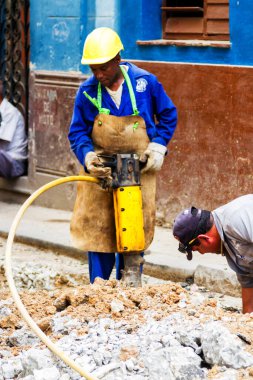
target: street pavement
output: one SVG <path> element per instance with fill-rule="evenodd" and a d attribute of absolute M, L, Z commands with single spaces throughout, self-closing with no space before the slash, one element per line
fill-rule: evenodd
<path fill-rule="evenodd" d="M 185 282 L 194 280 L 197 285 L 206 287 L 212 291 L 216 291 L 233 296 L 239 296 L 239 286 L 235 274 L 228 266 L 225 258 L 219 255 L 211 254 L 201 255 L 196 252 L 194 252 L 192 261 L 188 261 L 185 255 L 178 251 L 178 243 L 173 237 L 171 229 L 156 226 L 153 242 L 145 253 L 145 258 L 144 273 L 166 280 Z M 69 228 L 71 212 L 32 205 L 27 209 L 22 218 L 16 231 L 16 240 L 46 248 L 51 248 L 61 249 L 70 255 L 75 256 L 86 254 L 73 248 L 71 241 Z M 21 205 L 19 204 L 0 202 L 0 235 L 7 237 L 12 224 L 17 213 L 20 209 Z"/>

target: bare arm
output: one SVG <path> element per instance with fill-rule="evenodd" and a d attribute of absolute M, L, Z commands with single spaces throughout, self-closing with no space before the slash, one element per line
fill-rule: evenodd
<path fill-rule="evenodd" d="M 242 297 L 243 313 L 249 313 L 253 312 L 253 288 L 242 288 Z"/>

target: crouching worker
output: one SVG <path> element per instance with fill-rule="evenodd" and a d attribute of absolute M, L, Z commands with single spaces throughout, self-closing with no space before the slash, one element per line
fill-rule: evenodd
<path fill-rule="evenodd" d="M 22 175 L 26 172 L 27 148 L 27 139 L 25 129 L 24 118 L 17 108 L 12 105 L 4 96 L 3 82 L 0 78 L 0 177 L 9 178 L 14 178 Z"/>
<path fill-rule="evenodd" d="M 110 155 L 135 153 L 147 162 L 141 177 L 144 219 L 145 239 L 145 247 L 149 246 L 153 238 L 155 221 L 155 206 L 156 172 L 161 169 L 168 144 L 176 128 L 177 118 L 176 108 L 154 75 L 128 62 L 121 62 L 120 52 L 123 48 L 122 42 L 116 32 L 109 28 L 97 28 L 87 36 L 83 51 L 82 64 L 89 65 L 93 75 L 82 84 L 77 92 L 69 134 L 71 147 L 82 167 L 80 174 L 88 173 L 92 176 L 100 178 L 110 178 L 112 169 L 104 166 L 98 154 Z M 95 184 L 87 182 L 78 182 L 77 197 L 71 222 L 71 233 L 74 245 L 81 250 L 88 251 L 90 282 L 93 283 L 95 278 L 109 279 L 111 273 L 115 263 L 116 236 L 112 190 L 105 190 Z M 116 278 L 121 279 L 121 271 L 124 267 L 123 254 L 116 255 Z"/>
<path fill-rule="evenodd" d="M 249 313 L 253 312 L 253 194 L 249 194 L 240 197 L 212 211 L 213 212 L 192 207 L 181 212 L 175 219 L 173 229 L 173 235 L 179 242 L 179 251 L 187 254 L 188 261 L 192 259 L 192 251 L 197 251 L 202 254 L 209 253 L 221 254 L 225 256 L 230 267 L 236 272 L 238 280 L 242 287 L 242 297 L 243 313 Z"/>

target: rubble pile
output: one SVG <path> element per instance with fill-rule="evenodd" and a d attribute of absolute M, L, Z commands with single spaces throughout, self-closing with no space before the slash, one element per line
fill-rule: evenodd
<path fill-rule="evenodd" d="M 143 288 L 125 288 L 123 283 L 114 280 L 104 281 L 99 279 L 92 285 L 88 285 L 88 270 L 87 263 L 47 250 L 20 244 L 15 244 L 13 255 L 13 269 L 16 285 L 23 303 L 30 315 L 46 335 L 68 356 L 98 379 L 111 380 L 164 380 L 196 380 L 200 379 L 233 380 L 253 379 L 253 313 L 241 315 L 241 300 L 210 292 L 193 284 L 178 284 L 153 278 L 143 275 Z M 50 352 L 22 319 L 12 299 L 7 286 L 3 268 L 4 249 L 0 261 L 0 380 L 78 380 L 82 377 Z"/>
<path fill-rule="evenodd" d="M 40 327 L 58 346 L 62 350 L 88 372 L 100 379 L 111 380 L 133 379 L 186 380 L 211 379 L 221 380 L 248 379 L 253 378 L 253 349 L 251 345 L 253 338 L 253 314 L 242 315 L 234 308 L 225 310 L 221 303 L 222 297 L 201 291 L 196 285 L 188 286 L 188 290 L 172 282 L 156 285 L 147 285 L 136 289 L 124 287 L 121 283 L 115 280 L 105 281 L 98 279 L 93 285 L 65 287 L 52 290 L 21 292 L 22 300 L 31 315 Z M 6 291 L 0 301 L 0 379 L 47 380 L 75 380 L 82 378 L 75 372 L 48 350 L 25 324 L 20 317 L 12 300 Z"/>

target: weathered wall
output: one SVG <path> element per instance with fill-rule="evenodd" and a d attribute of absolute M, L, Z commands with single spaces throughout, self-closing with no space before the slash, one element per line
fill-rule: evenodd
<path fill-rule="evenodd" d="M 121 2 L 117 0 L 77 0 L 73 1 L 67 0 L 56 0 L 52 2 L 51 0 L 30 0 L 30 6 L 31 22 L 30 26 L 31 34 L 31 66 L 33 70 L 76 71 L 88 71 L 88 67 L 81 66 L 81 57 L 84 41 L 88 33 L 96 27 L 105 26 L 119 30 L 118 23 L 120 19 L 119 14 Z"/>
<path fill-rule="evenodd" d="M 253 183 L 253 68 L 247 68 L 227 66 L 212 66 L 185 64 L 172 64 L 145 62 L 135 62 L 140 66 L 156 74 L 177 106 L 179 114 L 179 123 L 173 139 L 169 145 L 170 153 L 166 158 L 163 170 L 159 176 L 158 189 L 158 208 L 160 218 L 170 223 L 176 214 L 183 208 L 192 205 L 204 208 L 212 209 L 242 194 L 252 193 Z"/>
<path fill-rule="evenodd" d="M 123 57 L 129 59 L 170 62 L 240 65 L 253 65 L 252 47 L 253 39 L 252 26 L 253 4 L 252 0 L 230 0 L 229 12 L 230 22 L 230 48 L 182 46 L 163 46 L 159 44 L 140 46 L 135 41 L 158 40 L 162 38 L 162 23 L 161 10 L 162 0 L 126 0 L 122 1 L 114 0 L 78 0 L 74 1 L 62 0 L 53 1 L 47 0 L 31 0 L 31 60 L 34 70 L 56 70 L 89 72 L 87 67 L 80 65 L 83 43 L 87 34 L 96 27 L 105 26 L 114 28 L 121 36 L 124 46 Z"/>
<path fill-rule="evenodd" d="M 29 178 L 32 188 L 37 188 L 56 178 L 79 173 L 79 166 L 74 155 L 70 150 L 68 138 L 68 130 L 72 115 L 74 101 L 77 89 L 84 78 L 75 74 L 58 73 L 46 71 L 36 71 L 31 73 L 30 90 L 30 107 L 31 109 L 29 127 L 30 144 L 29 149 Z M 68 184 L 55 188 L 36 202 L 51 207 L 57 207 L 65 209 L 72 209 L 75 196 L 75 183 Z"/>
<path fill-rule="evenodd" d="M 138 40 L 158 40 L 162 38 L 162 34 L 161 13 L 160 9 L 162 0 L 151 0 L 147 1 L 143 0 L 138 1 L 134 0 L 128 0 L 120 2 L 120 26 L 119 31 L 125 47 L 122 57 L 134 59 L 153 61 L 176 62 L 188 62 L 208 64 L 249 65 L 253 64 L 252 44 L 253 40 L 252 26 L 253 4 L 252 0 L 229 0 L 229 10 L 230 40 L 231 44 L 230 48 L 203 47 L 185 46 L 173 46 L 151 45 L 140 46 L 135 43 Z"/>

